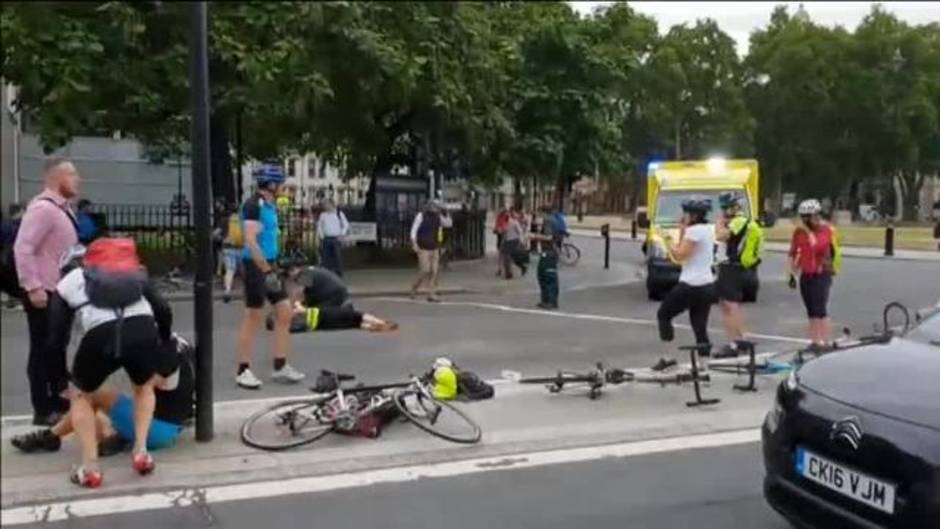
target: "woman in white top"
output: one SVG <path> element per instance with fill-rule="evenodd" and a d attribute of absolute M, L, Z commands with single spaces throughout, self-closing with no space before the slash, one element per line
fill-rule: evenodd
<path fill-rule="evenodd" d="M 697 344 L 710 344 L 707 329 L 709 314 L 714 298 L 714 277 L 713 272 L 715 236 L 713 226 L 708 223 L 707 216 L 711 209 L 711 200 L 703 197 L 693 197 L 682 202 L 683 213 L 680 223 L 680 234 L 678 243 L 669 248 L 670 255 L 676 261 L 682 263 L 682 268 L 678 283 L 663 300 L 657 314 L 660 337 L 664 345 L 672 342 L 674 338 L 672 319 L 687 309 Z M 707 348 L 699 350 L 700 354 L 707 356 L 711 351 Z"/>

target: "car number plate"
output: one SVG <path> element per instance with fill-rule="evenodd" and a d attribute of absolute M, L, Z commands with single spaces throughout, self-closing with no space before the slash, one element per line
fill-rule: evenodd
<path fill-rule="evenodd" d="M 895 486 L 813 453 L 803 448 L 797 447 L 795 461 L 796 473 L 804 478 L 824 486 L 841 494 L 876 509 L 890 514 L 894 514 L 895 500 Z"/>

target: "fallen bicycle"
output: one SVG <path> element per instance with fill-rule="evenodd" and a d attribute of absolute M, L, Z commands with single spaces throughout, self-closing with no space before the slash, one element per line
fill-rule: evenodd
<path fill-rule="evenodd" d="M 332 432 L 350 434 L 362 429 L 364 419 L 393 410 L 426 432 L 452 442 L 466 444 L 478 443 L 482 435 L 481 427 L 454 404 L 434 398 L 428 385 L 421 377 L 411 375 L 408 382 L 344 388 L 341 383 L 355 380 L 355 376 L 324 371 L 320 374 L 333 382 L 328 390 L 313 397 L 279 402 L 250 416 L 242 426 L 241 435 L 243 442 L 252 447 L 267 450 L 283 450 L 309 444 Z"/>

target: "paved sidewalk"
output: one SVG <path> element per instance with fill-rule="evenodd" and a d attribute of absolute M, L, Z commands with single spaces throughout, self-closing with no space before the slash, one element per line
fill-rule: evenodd
<path fill-rule="evenodd" d="M 101 460 L 106 479 L 103 489 L 91 491 L 78 488 L 67 481 L 68 468 L 79 458 L 76 440 L 68 439 L 59 453 L 24 455 L 9 445 L 10 436 L 32 429 L 27 426 L 3 427 L 0 454 L 2 461 L 2 509 L 17 506 L 179 489 L 198 496 L 200 488 L 211 485 L 284 479 L 299 476 L 328 475 L 364 470 L 550 450 L 725 431 L 757 428 L 771 403 L 777 379 L 760 380 L 760 393 L 740 394 L 730 388 L 736 377 L 719 374 L 704 393 L 724 399 L 716 406 L 689 409 L 684 403 L 692 397 L 692 386 L 626 385 L 606 388 L 601 398 L 591 402 L 582 389 L 553 395 L 541 386 L 526 386 L 508 382 L 496 384 L 496 398 L 488 401 L 457 404 L 480 424 L 484 432 L 483 442 L 472 446 L 455 445 L 428 435 L 407 423 L 392 423 L 377 440 L 331 435 L 309 446 L 283 452 L 256 451 L 241 443 L 239 432 L 245 417 L 269 403 L 243 401 L 216 405 L 214 442 L 197 444 L 188 430 L 176 448 L 154 453 L 158 464 L 156 473 L 143 479 L 133 474 L 127 453 Z"/>

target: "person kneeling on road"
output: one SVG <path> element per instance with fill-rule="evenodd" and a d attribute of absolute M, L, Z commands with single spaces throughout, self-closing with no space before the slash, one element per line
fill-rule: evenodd
<path fill-rule="evenodd" d="M 158 358 L 164 363 L 157 370 L 154 417 L 147 438 L 147 450 L 156 450 L 173 446 L 183 430 L 183 424 L 193 416 L 194 392 L 194 372 L 191 358 L 193 354 L 192 345 L 175 335 L 170 340 L 161 344 L 161 348 L 167 351 Z M 132 397 L 112 387 L 104 385 L 90 396 L 95 414 L 99 456 L 106 457 L 122 452 L 129 445 L 134 443 L 133 402 Z M 39 430 L 13 437 L 10 443 L 24 453 L 53 452 L 60 450 L 62 439 L 74 431 L 72 417 L 70 412 L 51 428 Z"/>
<path fill-rule="evenodd" d="M 93 402 L 96 394 L 112 373 L 123 368 L 130 378 L 133 389 L 133 416 L 134 444 L 131 464 L 137 473 L 145 476 L 156 468 L 146 446 L 155 407 L 154 387 L 159 380 L 159 372 L 168 354 L 159 344 L 171 337 L 172 314 L 168 305 L 150 285 L 139 260 L 134 240 L 105 238 L 96 240 L 86 251 L 80 247 L 67 253 L 62 263 L 64 273 L 50 302 L 50 351 L 66 348 L 73 319 L 78 318 L 82 333 L 71 374 L 70 403 L 70 422 L 81 444 L 83 462 L 71 471 L 71 480 L 80 486 L 94 488 L 102 484 L 102 474 L 98 466 L 98 440 Z"/>
<path fill-rule="evenodd" d="M 302 287 L 302 298 L 294 297 L 295 302 L 302 299 L 302 304 L 307 307 L 339 307 L 351 305 L 347 287 L 344 282 L 337 274 L 326 268 L 315 266 L 300 267 L 291 268 L 288 275 L 295 283 Z"/>

